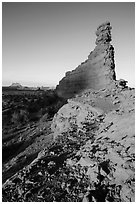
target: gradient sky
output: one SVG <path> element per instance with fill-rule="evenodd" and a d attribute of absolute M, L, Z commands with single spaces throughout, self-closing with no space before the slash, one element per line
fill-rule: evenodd
<path fill-rule="evenodd" d="M 64 76 L 66 71 L 73 70 L 82 62 L 86 60 L 89 54 L 95 47 L 95 40 L 96 38 L 95 33 L 96 29 L 99 25 L 107 20 L 111 21 L 112 29 L 112 44 L 115 49 L 115 59 L 117 79 L 122 78 L 129 81 L 128 86 L 135 87 L 135 7 L 134 9 L 135 4 L 130 2 L 105 2 L 80 2 L 76 3 L 72 2 L 49 2 L 37 3 L 33 2 L 29 3 L 25 2 L 23 3 L 15 2 L 4 2 L 2 5 L 2 62 L 3 66 L 2 77 L 3 85 L 9 85 L 13 82 L 18 82 L 23 85 L 32 86 L 38 86 L 57 85 L 59 81 Z"/>

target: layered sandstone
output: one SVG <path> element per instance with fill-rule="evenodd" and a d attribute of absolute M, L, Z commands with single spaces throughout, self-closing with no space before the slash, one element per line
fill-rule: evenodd
<path fill-rule="evenodd" d="M 112 82 L 116 80 L 115 70 L 114 55 L 114 49 L 112 45 L 110 44 L 111 38 L 111 31 L 112 27 L 111 27 L 109 22 L 105 22 L 97 28 L 96 35 L 97 36 L 95 49 L 90 53 L 87 60 L 80 65 L 74 70 L 67 72 L 65 76 L 59 83 L 59 84 L 56 89 L 58 96 L 65 98 L 70 98 L 84 90 L 88 88 L 90 88 L 94 90 L 98 90 L 106 87 L 107 85 L 112 84 Z"/>

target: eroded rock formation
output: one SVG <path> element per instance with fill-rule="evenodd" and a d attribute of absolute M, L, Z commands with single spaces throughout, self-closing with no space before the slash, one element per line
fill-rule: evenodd
<path fill-rule="evenodd" d="M 59 82 L 59 84 L 56 89 L 59 96 L 65 98 L 70 98 L 77 94 L 83 90 L 89 88 L 90 88 L 94 90 L 98 90 L 105 87 L 110 84 L 114 81 L 116 80 L 115 68 L 114 57 L 114 49 L 112 45 L 110 44 L 111 38 L 111 31 L 112 27 L 111 27 L 109 22 L 105 22 L 98 27 L 96 33 L 97 37 L 96 42 L 96 46 L 94 50 L 89 54 L 88 59 L 75 69 L 75 70 L 67 72 L 65 77 Z"/>
<path fill-rule="evenodd" d="M 97 38 L 96 42 L 97 46 L 94 51 L 90 54 L 88 59 L 85 63 L 75 70 L 69 73 L 60 83 L 57 89 L 59 95 L 63 97 L 72 97 L 75 91 L 80 93 L 73 98 L 67 100 L 68 103 L 63 106 L 59 110 L 54 116 L 49 129 L 51 135 L 53 139 L 51 143 L 40 152 L 35 160 L 7 180 L 3 185 L 3 201 L 38 202 L 128 202 L 135 202 L 135 90 L 126 86 L 127 81 L 121 79 L 116 81 L 114 66 L 113 48 L 110 44 L 111 37 L 110 30 L 111 30 L 110 23 L 105 23 L 98 27 L 96 34 Z M 43 131 L 41 137 L 41 145 L 47 136 Z M 80 80 L 80 76 L 84 79 L 82 84 Z M 91 65 L 88 67 L 84 66 L 87 63 Z M 86 86 L 90 81 L 88 90 Z M 69 82 L 72 86 L 68 86 Z M 83 90 L 85 86 L 86 90 Z M 38 126 L 41 128 L 41 124 Z M 85 70 L 90 70 L 89 72 Z M 90 76 L 88 81 L 88 76 Z"/>

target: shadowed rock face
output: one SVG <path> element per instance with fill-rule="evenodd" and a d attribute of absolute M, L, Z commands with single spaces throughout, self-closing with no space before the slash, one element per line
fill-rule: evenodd
<path fill-rule="evenodd" d="M 84 90 L 88 88 L 90 88 L 94 90 L 98 90 L 106 87 L 107 85 L 112 84 L 112 82 L 116 80 L 115 70 L 114 55 L 114 49 L 112 45 L 110 44 L 111 38 L 111 31 L 112 27 L 111 27 L 109 22 L 105 22 L 97 28 L 96 34 L 97 36 L 95 49 L 89 55 L 87 60 L 79 65 L 76 69 L 66 73 L 66 75 L 59 83 L 59 84 L 56 89 L 58 96 L 65 98 L 70 98 Z"/>

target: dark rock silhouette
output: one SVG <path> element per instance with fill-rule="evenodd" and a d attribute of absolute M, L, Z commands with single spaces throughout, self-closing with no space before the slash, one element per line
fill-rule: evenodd
<path fill-rule="evenodd" d="M 96 41 L 96 45 L 97 45 L 93 51 L 89 54 L 88 59 L 75 69 L 75 70 L 67 72 L 65 77 L 59 82 L 59 84 L 56 89 L 57 93 L 60 97 L 66 98 L 70 98 L 79 93 L 83 90 L 89 88 L 93 89 L 94 90 L 98 90 L 102 88 L 104 88 L 108 85 L 114 83 L 112 82 L 116 80 L 115 68 L 114 57 L 114 49 L 112 45 L 110 44 L 111 38 L 111 31 L 112 27 L 111 27 L 109 22 L 105 22 L 98 27 L 96 33 L 97 37 Z"/>

